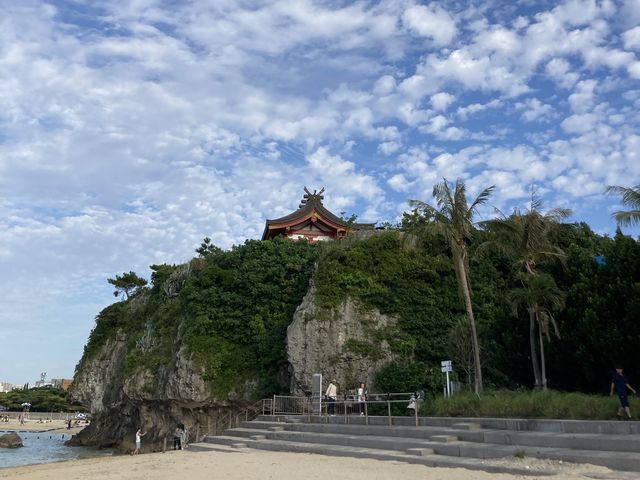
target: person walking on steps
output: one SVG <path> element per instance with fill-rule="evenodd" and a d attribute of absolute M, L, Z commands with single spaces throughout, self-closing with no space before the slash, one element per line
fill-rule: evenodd
<path fill-rule="evenodd" d="M 612 397 L 615 389 L 621 405 L 618 410 L 617 415 L 619 419 L 623 419 L 622 413 L 626 411 L 626 419 L 631 419 L 631 416 L 628 397 L 628 389 L 634 394 L 637 392 L 632 388 L 623 372 L 623 368 L 620 366 L 616 366 L 615 369 L 616 370 L 612 378 L 610 393 Z"/>
<path fill-rule="evenodd" d="M 327 388 L 325 393 L 326 399 L 328 403 L 327 412 L 330 416 L 335 414 L 335 405 L 337 398 L 337 388 L 335 384 L 337 383 L 334 378 L 329 384 Z"/>

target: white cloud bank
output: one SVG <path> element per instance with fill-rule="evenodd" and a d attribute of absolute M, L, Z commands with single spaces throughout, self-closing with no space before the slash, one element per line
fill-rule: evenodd
<path fill-rule="evenodd" d="M 98 309 L 112 299 L 105 278 L 132 269 L 145 274 L 150 263 L 186 261 L 205 235 L 224 248 L 260 235 L 266 218 L 288 214 L 298 203 L 302 187 L 326 188 L 329 209 L 358 213 L 363 221 L 394 220 L 409 198 L 427 199 L 434 183 L 445 177 L 466 179 L 472 192 L 494 183 L 499 186 L 494 202 L 504 209 L 523 200 L 532 183 L 544 186 L 549 201 L 560 206 L 577 203 L 577 215 L 588 219 L 605 184 L 640 184 L 639 138 L 640 74 L 637 0 L 620 3 L 570 0 L 548 9 L 542 6 L 507 12 L 468 3 L 397 1 L 341 3 L 317 1 L 250 2 L 72 1 L 7 0 L 0 21 L 0 286 L 5 294 L 0 305 L 0 325 L 23 340 L 0 353 L 0 380 L 27 382 L 58 355 L 53 347 L 71 342 L 55 374 L 70 375 Z M 26 348 L 34 353 L 12 372 L 1 367 Z M 41 344 L 44 337 L 50 338 L 51 350 Z"/>

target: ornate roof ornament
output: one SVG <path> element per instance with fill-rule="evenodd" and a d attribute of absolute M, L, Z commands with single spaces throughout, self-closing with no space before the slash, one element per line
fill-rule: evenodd
<path fill-rule="evenodd" d="M 302 208 L 310 201 L 314 201 L 316 200 L 321 202 L 324 198 L 323 194 L 325 190 L 324 186 L 318 193 L 315 189 L 312 194 L 305 185 L 304 190 L 305 194 L 304 194 L 300 204 L 298 208 Z"/>

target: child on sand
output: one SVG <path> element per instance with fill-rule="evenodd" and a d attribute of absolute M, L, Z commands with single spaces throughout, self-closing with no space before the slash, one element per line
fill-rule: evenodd
<path fill-rule="evenodd" d="M 621 406 L 618 410 L 617 417 L 622 420 L 622 412 L 625 411 L 627 415 L 627 419 L 631 419 L 628 397 L 628 390 L 635 394 L 636 392 L 630 385 L 626 377 L 623 373 L 623 368 L 620 366 L 615 367 L 616 372 L 613 374 L 610 391 L 610 396 L 613 396 L 614 390 L 615 390 L 619 398 Z"/>

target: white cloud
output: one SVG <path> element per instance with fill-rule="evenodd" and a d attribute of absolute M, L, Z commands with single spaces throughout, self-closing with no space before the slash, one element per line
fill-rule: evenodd
<path fill-rule="evenodd" d="M 377 150 L 385 155 L 390 155 L 396 152 L 401 148 L 401 144 L 399 142 L 393 141 L 387 141 L 389 142 L 384 142 L 378 145 Z"/>
<path fill-rule="evenodd" d="M 485 104 L 473 103 L 463 107 L 459 107 L 456 112 L 456 113 L 462 120 L 466 120 L 469 116 L 473 115 L 478 112 L 484 111 L 488 109 L 493 109 L 497 108 L 503 104 L 499 99 L 495 99 Z"/>
<path fill-rule="evenodd" d="M 193 1 L 31 2 L 5 0 L 0 21 L 0 217 L 0 287 L 6 294 L 0 308 L 0 324 L 21 318 L 25 331 L 37 331 L 62 318 L 78 325 L 76 360 L 96 311 L 112 299 L 105 277 L 131 269 L 144 273 L 150 263 L 185 261 L 206 234 L 222 247 L 260 236 L 265 218 L 285 215 L 297 206 L 302 186 L 327 189 L 326 205 L 336 212 L 348 209 L 367 217 L 399 214 L 406 198 L 425 198 L 436 181 L 461 177 L 475 190 L 497 182 L 496 202 L 506 207 L 520 201 L 531 181 L 548 187 L 551 195 L 577 202 L 599 185 L 640 183 L 639 137 L 640 99 L 630 79 L 640 78 L 637 54 L 638 2 L 572 1 L 526 9 L 441 2 L 417 5 L 412 0 L 369 2 L 290 1 L 276 2 Z M 563 195 L 556 190 L 577 179 L 585 185 Z M 37 287 L 44 301 L 35 303 L 27 294 Z M 101 13 L 90 26 L 85 22 L 96 7 Z"/>
<path fill-rule="evenodd" d="M 627 67 L 628 72 L 631 78 L 638 79 L 640 79 L 640 61 L 636 61 L 631 64 Z"/>
<path fill-rule="evenodd" d="M 374 178 L 368 175 L 357 172 L 355 163 L 344 159 L 337 155 L 331 155 L 326 148 L 321 147 L 307 156 L 307 162 L 311 170 L 323 183 L 330 191 L 340 192 L 345 197 L 340 207 L 350 206 L 354 203 L 357 197 L 361 197 L 371 201 L 375 199 L 381 202 L 381 196 L 382 192 Z"/>
<path fill-rule="evenodd" d="M 396 191 L 402 192 L 406 192 L 409 187 L 409 183 L 403 174 L 396 174 L 389 178 L 388 183 L 391 188 Z"/>
<path fill-rule="evenodd" d="M 546 66 L 546 73 L 557 83 L 564 88 L 570 88 L 579 80 L 579 74 L 572 72 L 568 61 L 562 58 L 554 58 L 548 62 Z"/>
<path fill-rule="evenodd" d="M 545 104 L 536 98 L 530 98 L 522 102 L 516 103 L 515 106 L 517 110 L 523 111 L 521 118 L 525 121 L 529 122 L 549 120 L 553 113 L 553 108 L 550 104 Z"/>
<path fill-rule="evenodd" d="M 594 102 L 594 91 L 597 85 L 596 80 L 587 80 L 579 82 L 576 86 L 575 91 L 568 98 L 569 103 L 573 112 L 578 113 L 584 113 L 589 111 L 592 109 Z"/>
<path fill-rule="evenodd" d="M 579 134 L 589 132 L 594 128 L 598 121 L 598 115 L 591 113 L 586 113 L 584 114 L 576 114 L 566 118 L 561 124 L 564 130 L 569 133 L 577 133 Z"/>
<path fill-rule="evenodd" d="M 455 96 L 452 95 L 446 92 L 439 92 L 439 93 L 432 95 L 430 99 L 431 104 L 435 110 L 441 111 L 445 111 L 451 103 L 452 104 L 455 100 Z"/>
<path fill-rule="evenodd" d="M 414 33 L 421 36 L 431 38 L 435 45 L 442 46 L 447 45 L 452 41 L 456 34 L 456 28 L 455 21 L 447 11 L 442 9 L 434 3 L 427 5 L 416 5 L 407 9 L 402 16 L 402 20 L 405 27 Z"/>

